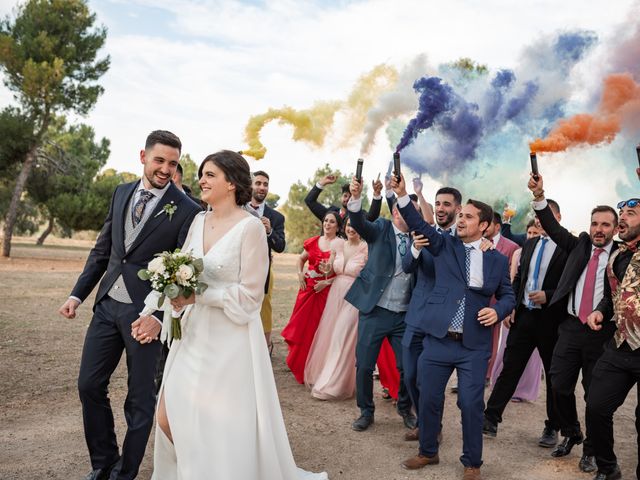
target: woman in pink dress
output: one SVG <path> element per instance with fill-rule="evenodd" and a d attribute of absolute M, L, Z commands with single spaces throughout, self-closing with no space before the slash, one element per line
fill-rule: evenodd
<path fill-rule="evenodd" d="M 348 240 L 336 244 L 336 252 L 333 268 L 335 274 L 323 314 L 308 356 L 304 374 L 305 382 L 311 389 L 311 395 L 322 400 L 339 400 L 352 397 L 355 391 L 355 348 L 357 336 L 358 311 L 343 298 L 367 261 L 367 245 L 347 222 L 345 232 Z"/>
<path fill-rule="evenodd" d="M 538 397 L 543 366 L 541 358 L 537 349 L 535 348 L 520 379 L 517 387 L 512 397 L 512 401 L 535 401 Z M 503 358 L 506 347 L 506 342 L 509 331 L 504 322 L 501 324 L 500 341 L 495 361 L 491 373 L 490 382 L 493 387 L 503 367 Z M 520 256 L 523 249 L 518 249 L 513 254 L 511 266 L 511 278 L 514 278 L 520 262 Z M 527 240 L 540 234 L 532 220 L 527 226 Z"/>
<path fill-rule="evenodd" d="M 304 383 L 304 372 L 308 354 L 326 304 L 331 284 L 332 273 L 322 271 L 321 267 L 329 261 L 332 250 L 345 241 L 337 236 L 341 227 L 341 219 L 336 211 L 328 211 L 323 220 L 323 235 L 307 239 L 303 245 L 304 250 L 298 261 L 298 273 L 300 288 L 289 322 L 283 330 L 282 335 L 289 347 L 289 351 L 286 361 L 291 371 L 299 383 Z M 307 271 L 303 273 L 304 263 L 308 263 Z"/>

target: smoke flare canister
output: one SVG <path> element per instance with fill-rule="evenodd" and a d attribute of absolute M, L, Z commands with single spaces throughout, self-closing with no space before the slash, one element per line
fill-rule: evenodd
<path fill-rule="evenodd" d="M 396 180 L 399 182 L 401 178 L 400 157 L 400 156 L 399 152 L 395 152 L 393 155 L 394 167 L 394 175 L 396 176 Z"/>
<path fill-rule="evenodd" d="M 539 172 L 538 167 L 537 156 L 535 152 L 531 152 L 530 154 L 531 170 L 534 180 L 538 181 L 539 179 Z"/>
<path fill-rule="evenodd" d="M 355 176 L 357 181 L 362 184 L 362 178 L 363 162 L 364 162 L 362 158 L 357 159 L 357 165 L 356 172 Z"/>

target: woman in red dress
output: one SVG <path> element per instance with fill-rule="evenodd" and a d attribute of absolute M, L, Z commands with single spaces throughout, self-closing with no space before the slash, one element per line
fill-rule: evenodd
<path fill-rule="evenodd" d="M 321 236 L 317 236 L 307 239 L 303 245 L 304 250 L 299 258 L 297 268 L 300 285 L 300 289 L 288 325 L 282 330 L 282 335 L 289 347 L 289 353 L 286 359 L 287 364 L 299 383 L 304 384 L 304 371 L 307 358 L 313 339 L 324 310 L 331 282 L 326 281 L 334 276 L 334 272 L 324 272 L 321 267 L 327 265 L 330 270 L 330 259 L 333 248 L 336 242 L 345 242 L 337 236 L 341 229 L 341 219 L 338 213 L 334 211 L 328 211 L 323 220 L 323 232 Z M 304 263 L 308 263 L 307 272 L 303 271 Z"/>

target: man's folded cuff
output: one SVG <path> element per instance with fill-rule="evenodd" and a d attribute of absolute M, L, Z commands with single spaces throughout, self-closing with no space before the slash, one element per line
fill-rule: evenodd
<path fill-rule="evenodd" d="M 67 298 L 75 300 L 80 304 L 82 304 L 83 303 L 81 299 L 75 296 L 71 295 Z"/>
<path fill-rule="evenodd" d="M 362 200 L 361 198 L 355 199 L 352 198 L 347 204 L 347 209 L 351 212 L 359 212 L 362 208 Z"/>
<path fill-rule="evenodd" d="M 546 199 L 546 198 L 540 201 L 533 201 L 531 202 L 534 210 L 542 210 L 547 207 L 548 203 Z"/>
<path fill-rule="evenodd" d="M 403 195 L 405 196 L 400 197 L 397 199 L 397 203 L 400 208 L 406 207 L 410 202 L 411 200 L 408 194 Z"/>

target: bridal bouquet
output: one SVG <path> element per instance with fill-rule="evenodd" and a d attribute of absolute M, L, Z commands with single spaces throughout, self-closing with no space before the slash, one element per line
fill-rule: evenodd
<path fill-rule="evenodd" d="M 181 339 L 180 312 L 175 312 L 168 301 L 163 309 L 165 298 L 174 299 L 181 295 L 186 298 L 190 297 L 193 293 L 200 294 L 206 290 L 207 285 L 197 279 L 204 269 L 203 260 L 195 257 L 189 252 L 182 252 L 179 248 L 172 252 L 166 251 L 156 254 L 154 259 L 149 263 L 147 269 L 138 270 L 138 277 L 143 280 L 151 282 L 152 290 L 145 300 L 145 307 L 140 314 L 149 315 L 157 310 L 162 309 L 171 316 L 171 322 L 164 321 L 160 340 L 171 342 L 171 339 Z"/>

